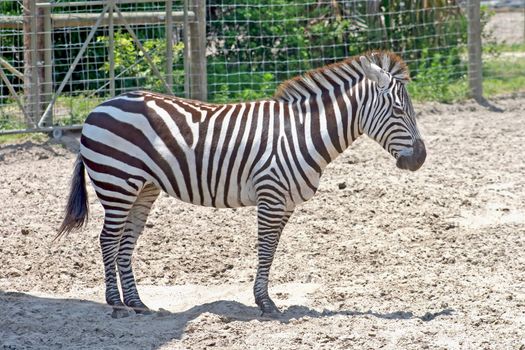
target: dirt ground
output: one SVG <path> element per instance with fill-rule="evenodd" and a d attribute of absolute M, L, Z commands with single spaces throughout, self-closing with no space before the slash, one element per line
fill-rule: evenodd
<path fill-rule="evenodd" d="M 513 11 L 495 12 L 490 18 L 485 29 L 485 33 L 490 35 L 497 43 L 505 43 L 510 45 L 515 44 L 524 44 L 524 33 L 525 29 L 524 24 L 525 15 L 523 9 L 516 9 Z"/>
<path fill-rule="evenodd" d="M 492 101 L 505 112 L 492 112 L 471 102 L 455 105 L 428 104 L 420 107 L 419 124 L 427 144 L 428 158 L 422 169 L 414 173 L 399 171 L 390 156 L 372 141 L 363 136 L 327 169 L 317 196 L 297 209 L 283 235 L 272 271 L 270 293 L 284 314 L 277 320 L 262 319 L 251 295 L 256 265 L 256 226 L 254 209 L 220 210 L 187 205 L 164 195 L 156 202 L 144 234 L 140 239 L 133 263 L 144 302 L 161 313 L 115 320 L 110 317 L 111 309 L 104 304 L 102 263 L 97 238 L 102 223 L 101 208 L 90 188 L 91 219 L 87 227 L 59 242 L 51 241 L 61 220 L 75 154 L 57 143 L 30 141 L 0 146 L 0 345 L 5 349 L 192 349 L 215 348 L 242 349 L 525 349 L 525 112 L 525 98 L 513 96 Z"/>

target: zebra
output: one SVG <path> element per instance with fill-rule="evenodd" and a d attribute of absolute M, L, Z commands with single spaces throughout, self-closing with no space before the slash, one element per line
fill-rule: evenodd
<path fill-rule="evenodd" d="M 89 177 L 105 213 L 100 242 L 105 272 L 106 302 L 113 308 L 112 317 L 119 318 L 134 313 L 152 313 L 139 297 L 132 269 L 132 254 L 138 238 L 143 231 L 150 210 L 161 191 L 182 201 L 207 207 L 228 208 L 257 206 L 258 242 L 257 246 L 258 264 L 253 290 L 256 303 L 264 315 L 275 316 L 281 313 L 268 294 L 269 272 L 281 234 L 296 206 L 312 198 L 317 190 L 323 169 L 364 133 L 377 142 L 396 159 L 397 168 L 415 171 L 421 167 L 426 157 L 426 150 L 416 124 L 415 112 L 406 88 L 410 78 L 407 66 L 400 57 L 390 51 L 373 51 L 307 72 L 281 84 L 272 98 L 249 102 L 214 104 L 144 91 L 129 92 L 103 102 L 88 115 L 82 130 L 80 151 L 75 164 L 64 220 L 58 231 L 58 238 L 87 222 L 88 212 L 85 171 Z M 117 270 L 122 290 L 122 299 L 118 289 Z"/>

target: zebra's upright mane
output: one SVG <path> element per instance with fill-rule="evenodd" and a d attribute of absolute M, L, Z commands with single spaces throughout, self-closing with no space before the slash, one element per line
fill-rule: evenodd
<path fill-rule="evenodd" d="M 359 59 L 360 55 L 316 69 L 312 70 L 281 83 L 276 92 L 274 98 L 280 100 L 288 100 L 298 93 L 301 95 L 300 91 L 306 88 L 312 92 L 320 91 L 319 85 L 322 81 L 326 81 L 326 77 L 330 78 L 334 74 L 340 78 L 348 76 L 352 72 L 362 77 L 361 64 Z M 403 81 L 409 81 L 410 77 L 408 68 L 405 62 L 399 56 L 392 52 L 388 51 L 370 51 L 365 54 L 371 61 L 390 74 L 396 79 Z"/>

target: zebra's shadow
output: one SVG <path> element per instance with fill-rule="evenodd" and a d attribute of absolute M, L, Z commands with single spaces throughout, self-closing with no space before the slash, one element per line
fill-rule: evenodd
<path fill-rule="evenodd" d="M 428 322 L 438 317 L 451 315 L 454 310 L 446 309 L 439 312 L 417 316 L 411 312 L 403 311 L 384 313 L 370 311 L 341 310 L 333 311 L 328 310 L 320 311 L 299 305 L 291 306 L 283 310 L 282 314 L 275 318 L 263 317 L 257 307 L 230 300 L 219 300 L 194 306 L 184 311 L 176 312 L 160 311 L 150 315 L 134 315 L 120 319 L 111 319 L 111 308 L 104 303 L 68 298 L 57 299 L 16 292 L 5 292 L 0 290 L 0 309 L 2 313 L 0 320 L 0 348 L 55 348 L 59 347 L 72 348 L 128 348 L 133 349 L 158 348 L 165 344 L 182 339 L 185 334 L 190 337 L 197 330 L 206 331 L 209 326 L 211 334 L 216 327 L 226 329 L 226 324 L 234 321 L 247 322 L 255 320 L 288 324 L 293 320 L 305 317 L 314 318 L 327 318 L 339 315 L 355 317 L 370 316 L 385 319 L 399 320 L 418 319 Z"/>
<path fill-rule="evenodd" d="M 288 323 L 292 320 L 300 319 L 304 317 L 317 318 L 331 317 L 339 315 L 346 316 L 371 316 L 384 319 L 400 320 L 417 319 L 421 320 L 425 322 L 431 321 L 440 316 L 449 316 L 453 314 L 455 310 L 448 308 L 435 313 L 428 312 L 421 316 L 416 315 L 408 311 L 399 311 L 387 313 L 381 313 L 372 311 L 340 310 L 336 311 L 328 310 L 319 311 L 302 305 L 294 305 L 284 309 L 281 314 L 271 317 L 263 315 L 257 307 L 249 306 L 239 302 L 230 300 L 220 300 L 195 306 L 183 312 L 175 313 L 167 312 L 163 310 L 159 312 L 160 317 L 189 317 L 193 319 L 204 313 L 210 313 L 220 316 L 224 322 L 239 321 L 250 321 L 254 320 L 265 321 L 275 321 L 283 323 Z"/>

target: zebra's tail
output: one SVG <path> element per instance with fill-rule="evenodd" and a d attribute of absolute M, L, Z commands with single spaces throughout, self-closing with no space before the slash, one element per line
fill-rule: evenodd
<path fill-rule="evenodd" d="M 86 223 L 88 219 L 89 209 L 88 198 L 86 188 L 85 179 L 84 164 L 80 155 L 77 158 L 71 182 L 70 192 L 65 210 L 65 217 L 54 240 L 58 239 L 67 234 L 74 229 L 78 229 Z"/>

